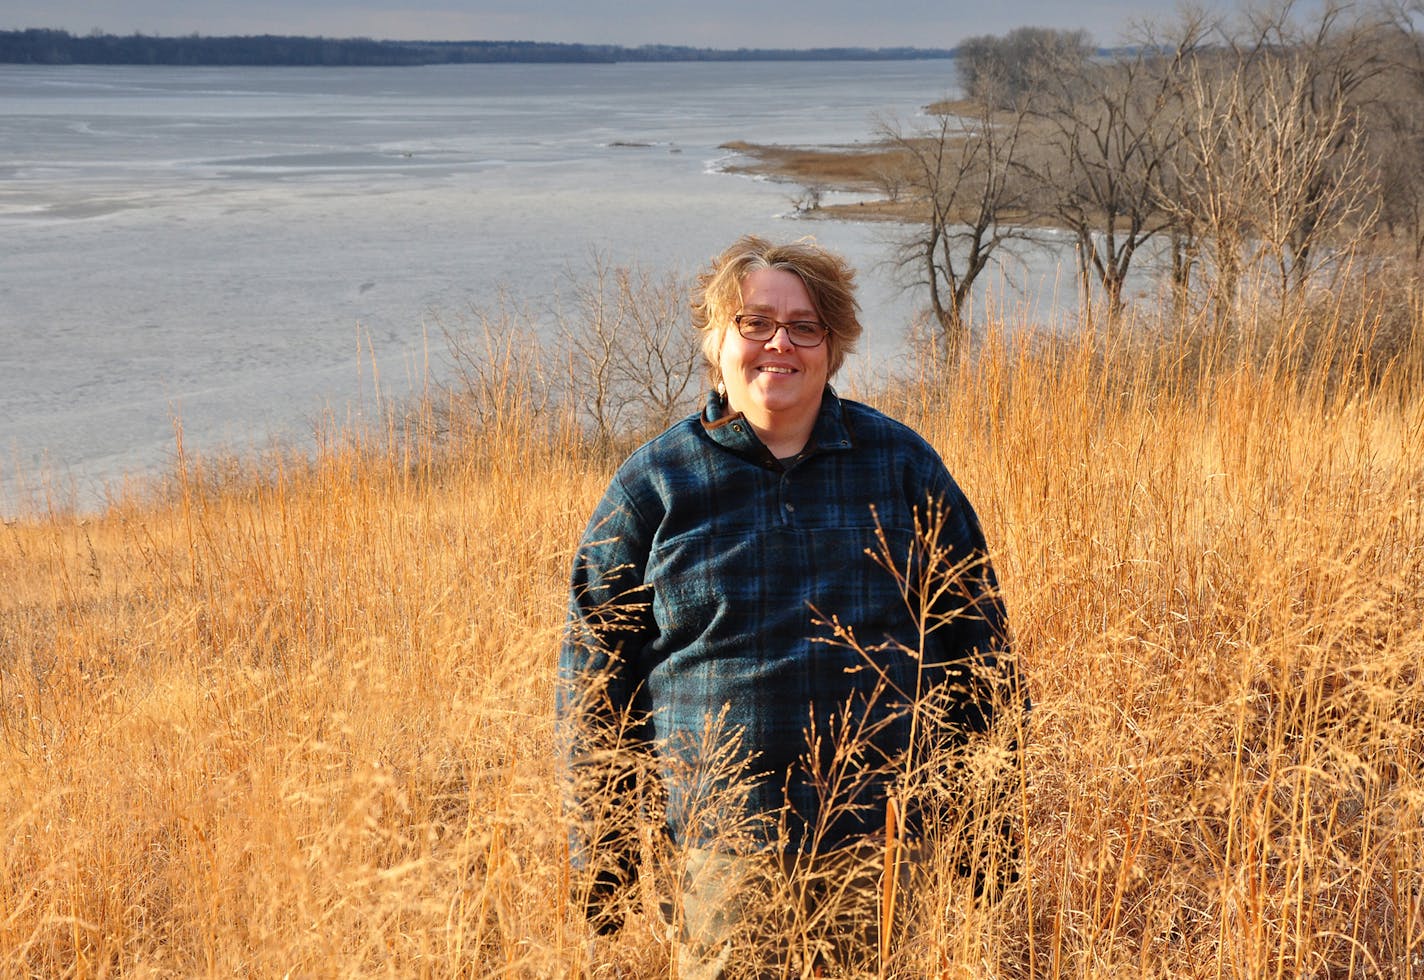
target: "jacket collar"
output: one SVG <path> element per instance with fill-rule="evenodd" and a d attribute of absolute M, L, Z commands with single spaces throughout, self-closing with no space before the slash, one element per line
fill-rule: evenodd
<path fill-rule="evenodd" d="M 725 398 L 714 389 L 709 391 L 701 418 L 703 430 L 715 443 L 732 453 L 768 468 L 781 469 L 781 465 L 762 442 L 742 412 L 728 413 Z M 843 405 L 835 391 L 828 385 L 824 390 L 820 410 L 810 439 L 801 457 L 807 457 L 824 452 L 846 451 L 854 447 L 855 440 L 847 422 Z"/>

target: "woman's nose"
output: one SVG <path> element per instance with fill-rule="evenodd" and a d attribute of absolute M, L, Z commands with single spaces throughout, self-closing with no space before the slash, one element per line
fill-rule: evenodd
<path fill-rule="evenodd" d="M 789 330 L 785 325 L 778 325 L 777 329 L 765 343 L 765 348 L 781 351 L 785 351 L 789 350 L 794 346 L 791 341 L 790 337 Z"/>

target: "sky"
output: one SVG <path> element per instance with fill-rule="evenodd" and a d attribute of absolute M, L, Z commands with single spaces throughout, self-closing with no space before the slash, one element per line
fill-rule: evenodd
<path fill-rule="evenodd" d="M 634 46 L 657 43 L 721 48 L 756 47 L 915 46 L 949 48 L 970 35 L 1002 34 L 1020 25 L 1088 30 L 1095 44 L 1116 44 L 1137 21 L 1170 22 L 1179 6 L 1179 0 L 989 0 L 637 0 L 108 0 L 4 0 L 0 5 L 0 29 L 55 28 L 81 34 L 94 30 L 117 34 L 286 34 L 433 40 L 518 40 L 601 43 Z M 1223 2 L 1204 4 L 1222 9 L 1233 5 Z"/>

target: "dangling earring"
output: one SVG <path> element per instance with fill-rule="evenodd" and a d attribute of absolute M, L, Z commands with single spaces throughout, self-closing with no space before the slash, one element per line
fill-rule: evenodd
<path fill-rule="evenodd" d="M 716 385 L 716 390 L 719 396 L 720 397 L 725 398 L 726 390 L 725 382 L 723 380 L 719 380 Z"/>

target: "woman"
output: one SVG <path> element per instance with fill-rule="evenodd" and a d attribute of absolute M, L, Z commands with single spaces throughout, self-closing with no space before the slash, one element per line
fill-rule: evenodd
<path fill-rule="evenodd" d="M 929 800 L 969 734 L 988 731 L 1005 690 L 1016 687 L 1004 613 L 975 514 L 934 450 L 912 430 L 869 407 L 841 398 L 828 386 L 861 333 L 852 271 L 842 259 L 806 241 L 782 245 L 746 236 L 722 253 L 698 279 L 691 308 L 715 384 L 704 409 L 642 446 L 621 466 L 589 523 L 573 566 L 569 634 L 561 655 L 561 720 L 569 733 L 576 813 L 575 863 L 587 871 L 589 916 L 602 931 L 618 927 L 617 899 L 637 874 L 637 816 L 656 798 L 680 864 L 674 904 L 682 921 L 684 975 L 716 975 L 727 958 L 750 952 L 753 916 L 731 880 L 794 880 L 849 854 L 864 872 L 866 851 L 921 834 Z M 804 886 L 787 922 L 812 946 L 875 941 L 830 915 Z M 795 954 L 784 942 L 761 956 L 783 961 Z M 838 882 L 858 878 L 848 865 L 833 872 Z"/>

